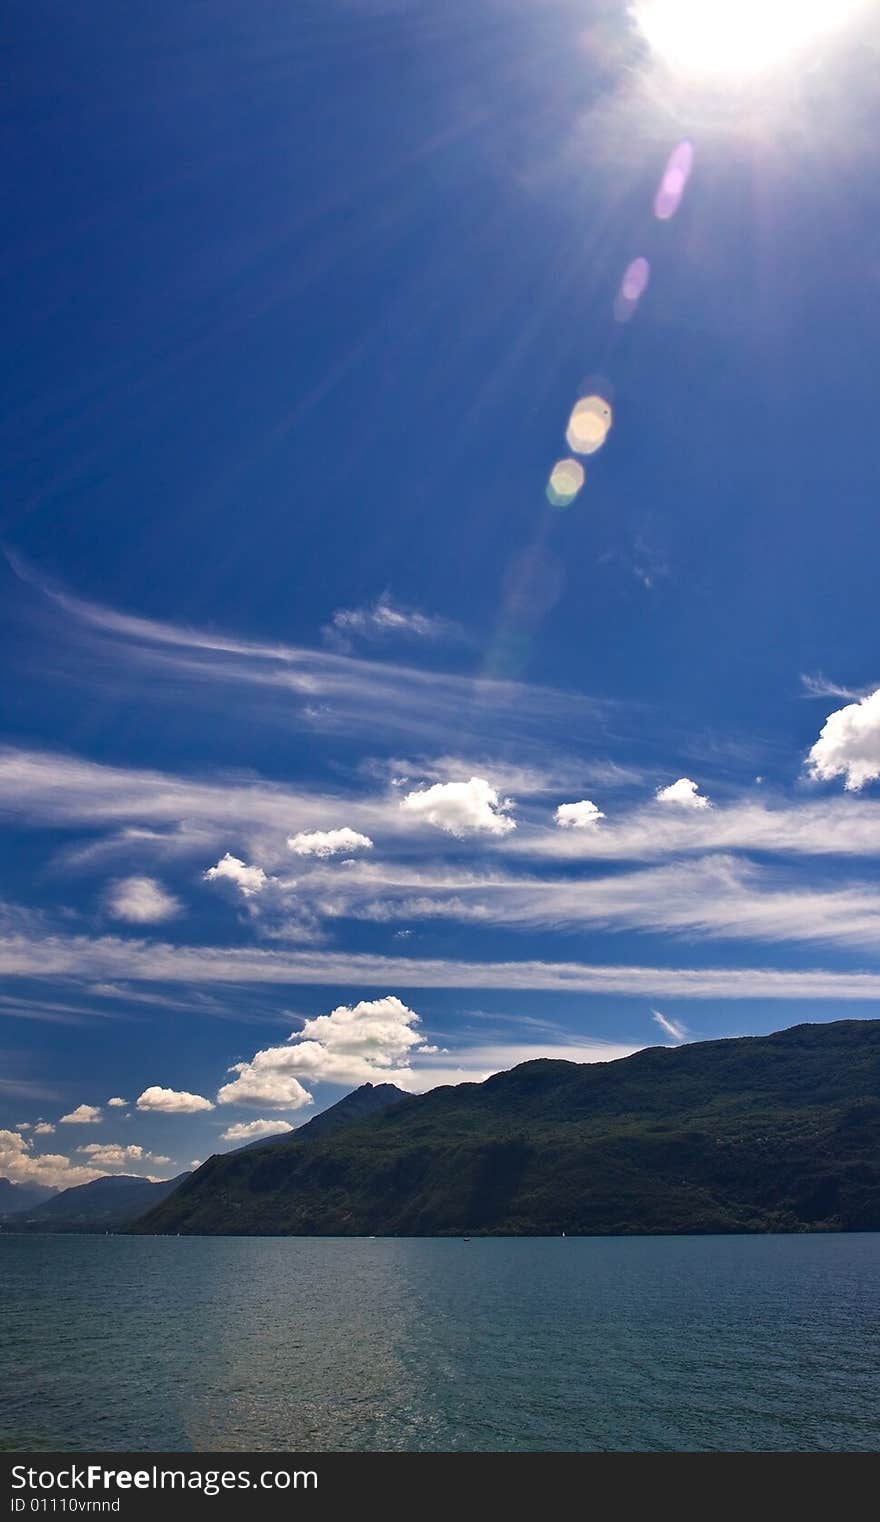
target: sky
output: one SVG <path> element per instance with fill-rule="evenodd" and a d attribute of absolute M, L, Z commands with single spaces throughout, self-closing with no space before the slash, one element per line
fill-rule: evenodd
<path fill-rule="evenodd" d="M 871 4 L 654 0 L 252 0 L 161 0 L 147 8 L 41 2 L 11 6 L 4 315 L 12 362 L 4 372 L 0 583 L 2 908 L 0 912 L 0 1175 L 64 1187 L 113 1171 L 168 1177 L 254 1137 L 294 1128 L 362 1082 L 394 1082 L 410 1092 L 486 1076 L 534 1056 L 607 1061 L 652 1044 L 764 1033 L 804 1021 L 880 1017 L 880 650 L 878 646 L 877 379 L 880 297 L 879 22 Z"/>

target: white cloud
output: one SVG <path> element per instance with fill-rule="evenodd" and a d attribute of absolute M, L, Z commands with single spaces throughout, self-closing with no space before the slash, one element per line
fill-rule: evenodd
<path fill-rule="evenodd" d="M 213 1103 L 206 1098 L 186 1091 L 176 1091 L 158 1086 L 150 1086 L 142 1092 L 136 1101 L 138 1110 L 174 1114 L 191 1114 L 214 1109 Z"/>
<path fill-rule="evenodd" d="M 482 833 L 501 836 L 515 829 L 515 822 L 506 811 L 513 807 L 511 799 L 501 799 L 487 779 L 474 776 L 466 782 L 437 783 L 427 788 L 409 793 L 401 801 L 401 809 L 414 817 L 460 838 L 470 835 Z"/>
<path fill-rule="evenodd" d="M 680 1022 L 670 1019 L 657 1010 L 652 1011 L 652 1017 L 656 1024 L 670 1037 L 677 1042 L 685 1041 L 687 1034 L 687 1028 Z"/>
<path fill-rule="evenodd" d="M 554 819 L 557 826 L 567 829 L 586 829 L 606 817 L 594 803 L 588 800 L 581 801 L 558 805 L 554 815 Z"/>
<path fill-rule="evenodd" d="M 133 876 L 116 881 L 110 888 L 107 898 L 108 911 L 115 918 L 138 924 L 148 924 L 160 922 L 175 915 L 181 907 L 179 901 L 165 890 L 159 882 L 146 876 Z"/>
<path fill-rule="evenodd" d="M 201 1160 L 197 1159 L 191 1159 L 189 1165 L 191 1169 L 198 1169 L 201 1165 Z"/>
<path fill-rule="evenodd" d="M 264 870 L 258 866 L 250 866 L 227 851 L 216 865 L 206 870 L 203 875 L 206 880 L 227 879 L 234 883 L 246 898 L 261 892 L 269 880 Z"/>
<path fill-rule="evenodd" d="M 397 956 L 320 948 L 274 950 L 261 947 L 183 945 L 108 936 L 99 938 L 20 930 L 0 937 L 0 975 L 91 982 L 123 977 L 134 982 L 209 985 L 387 987 L 390 983 L 409 990 L 429 988 L 551 990 L 619 995 L 637 994 L 651 998 L 719 998 L 880 1000 L 880 974 L 868 971 L 836 971 L 824 968 L 781 969 L 758 965 L 728 968 L 709 966 L 657 966 L 649 964 L 513 959 L 504 962 Z"/>
<path fill-rule="evenodd" d="M 680 778 L 674 783 L 657 790 L 656 799 L 660 802 L 673 804 L 695 809 L 704 809 L 710 807 L 710 800 L 699 793 L 698 784 L 687 778 Z"/>
<path fill-rule="evenodd" d="M 394 605 L 386 592 L 371 605 L 353 609 L 341 609 L 334 612 L 330 625 L 323 631 L 326 640 L 339 650 L 350 650 L 352 636 L 375 641 L 398 637 L 434 642 L 460 640 L 464 637 L 460 626 L 451 621 Z"/>
<path fill-rule="evenodd" d="M 295 1128 L 280 1118 L 275 1119 L 258 1119 L 245 1123 L 237 1123 L 230 1126 L 221 1134 L 222 1140 L 245 1142 L 271 1135 L 289 1133 Z"/>
<path fill-rule="evenodd" d="M 587 758 L 556 752 L 531 761 L 519 761 L 482 752 L 463 754 L 446 751 L 434 756 L 366 758 L 360 769 L 365 775 L 391 781 L 398 788 L 416 780 L 422 785 L 444 781 L 451 776 L 485 776 L 498 791 L 528 798 L 539 798 L 548 794 L 568 793 L 586 785 L 616 790 L 640 785 L 644 780 L 641 770 L 605 759 Z"/>
<path fill-rule="evenodd" d="M 302 721 L 318 729 L 375 736 L 377 714 L 381 714 L 383 734 L 400 736 L 409 744 L 445 745 L 451 732 L 483 743 L 488 722 L 502 727 L 508 738 L 541 736 L 566 740 L 579 724 L 587 724 L 608 706 L 584 696 L 535 685 L 426 670 L 389 661 L 369 660 L 323 650 L 256 642 L 133 616 L 79 599 L 42 584 L 16 559 L 14 570 L 99 640 L 103 655 L 125 671 L 129 692 L 150 681 L 152 697 L 157 696 L 151 674 L 158 670 L 174 675 L 174 698 L 187 703 L 192 692 L 204 707 L 213 682 L 217 704 L 235 691 L 240 708 L 251 697 L 263 722 L 274 689 L 278 698 L 277 716 L 288 720 L 292 706 Z"/>
<path fill-rule="evenodd" d="M 90 1182 L 100 1174 L 93 1166 L 80 1166 L 71 1163 L 67 1157 L 57 1154 L 35 1154 L 31 1149 L 31 1144 L 16 1131 L 0 1129 L 0 1175 L 15 1183 L 38 1184 L 57 1189 Z"/>
<path fill-rule="evenodd" d="M 32 1124 L 27 1122 L 20 1123 L 17 1123 L 15 1129 L 20 1132 L 25 1132 L 32 1129 Z"/>
<path fill-rule="evenodd" d="M 324 831 L 317 830 L 301 832 L 289 838 L 287 843 L 290 850 L 301 856 L 312 856 L 326 858 L 342 853 L 348 853 L 359 850 L 368 850 L 373 848 L 373 841 L 367 836 L 347 827 L 343 827 Z"/>
<path fill-rule="evenodd" d="M 880 779 L 880 688 L 873 693 L 830 714 L 807 758 L 807 764 L 813 779 L 826 781 L 843 776 L 846 791 L 859 791 L 866 783 Z"/>
<path fill-rule="evenodd" d="M 78 1147 L 77 1152 L 88 1156 L 94 1164 L 104 1168 L 126 1167 L 133 1163 L 142 1163 L 150 1159 L 151 1155 L 138 1145 L 99 1144 L 95 1143 Z M 165 1159 L 153 1158 L 153 1162 L 169 1161 Z"/>
<path fill-rule="evenodd" d="M 412 1093 L 420 1093 L 436 1087 L 467 1082 L 481 1082 L 495 1073 L 508 1070 L 524 1062 L 545 1059 L 582 1063 L 609 1062 L 632 1055 L 640 1047 L 598 1039 L 587 1039 L 582 1041 L 565 1043 L 553 1042 L 503 1043 L 473 1046 L 431 1055 L 419 1060 L 419 1066 L 403 1075 L 394 1077 L 394 1083 Z"/>
<path fill-rule="evenodd" d="M 124 1108 L 128 1105 L 129 1101 L 119 1096 L 115 1096 L 107 1099 L 107 1106 L 111 1108 Z"/>
<path fill-rule="evenodd" d="M 46 1135 L 55 1133 L 55 1127 L 52 1123 L 40 1121 L 34 1127 L 34 1135 Z"/>
<path fill-rule="evenodd" d="M 875 947 L 880 937 L 880 888 L 876 883 L 834 880 L 833 886 L 814 888 L 796 871 L 758 865 L 727 853 L 600 876 L 524 877 L 501 872 L 477 874 L 448 867 L 424 874 L 391 865 L 349 873 L 323 905 L 326 913 L 374 922 L 441 919 L 519 929 L 570 931 L 586 927 L 668 932 L 712 938 L 778 942 L 794 941 Z"/>
<path fill-rule="evenodd" d="M 83 1103 L 67 1114 L 63 1115 L 60 1119 L 60 1124 L 96 1124 L 101 1122 L 102 1116 L 100 1107 Z"/>
<path fill-rule="evenodd" d="M 711 851 L 754 851 L 801 856 L 830 856 L 874 857 L 880 854 L 880 804 L 848 795 L 776 807 L 751 795 L 734 804 L 703 809 L 645 806 L 603 825 L 601 830 L 520 832 L 514 844 L 518 853 L 561 859 L 645 860 Z"/>
<path fill-rule="evenodd" d="M 296 1110 L 313 1103 L 313 1096 L 296 1077 L 285 1070 L 284 1058 L 288 1052 L 287 1048 L 279 1047 L 257 1052 L 251 1062 L 243 1062 L 232 1065 L 228 1071 L 238 1076 L 218 1089 L 217 1100 L 219 1104 L 250 1105 L 287 1110 Z"/>
<path fill-rule="evenodd" d="M 873 688 L 860 690 L 848 688 L 827 679 L 820 671 L 814 674 L 802 674 L 800 679 L 804 690 L 804 696 L 811 698 L 843 698 L 853 701 L 857 701 L 869 695 Z"/>
<path fill-rule="evenodd" d="M 298 1078 L 354 1086 L 369 1082 L 398 1081 L 401 1076 L 411 1076 L 410 1062 L 413 1055 L 433 1052 L 415 1028 L 420 1017 L 394 995 L 361 1001 L 352 1006 L 338 1006 L 329 1014 L 305 1020 L 302 1029 L 292 1035 L 286 1045 L 258 1051 L 249 1063 L 239 1063 L 229 1070 L 239 1075 L 217 1093 L 219 1103 L 263 1103 L 275 1108 L 296 1107 L 310 1099 L 297 1098 Z"/>

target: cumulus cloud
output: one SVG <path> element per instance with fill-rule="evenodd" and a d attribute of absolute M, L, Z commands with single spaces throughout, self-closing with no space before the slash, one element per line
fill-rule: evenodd
<path fill-rule="evenodd" d="M 285 1061 L 290 1049 L 279 1047 L 257 1052 L 251 1062 L 241 1062 L 230 1067 L 228 1071 L 238 1076 L 218 1089 L 217 1100 L 219 1104 L 251 1105 L 284 1110 L 296 1110 L 313 1103 L 313 1097 L 298 1079 L 287 1070 L 289 1064 Z"/>
<path fill-rule="evenodd" d="M 419 1016 L 394 995 L 335 1008 L 328 1014 L 305 1020 L 302 1029 L 291 1036 L 287 1044 L 258 1051 L 249 1063 L 239 1063 L 229 1070 L 239 1075 L 217 1093 L 219 1103 L 262 1103 L 273 1108 L 295 1108 L 312 1100 L 298 1079 L 357 1086 L 366 1082 L 399 1081 L 413 1076 L 409 1063 L 412 1056 L 435 1052 L 414 1027 L 419 1023 Z"/>
<path fill-rule="evenodd" d="M 303 856 L 314 856 L 326 858 L 342 853 L 348 853 L 359 850 L 368 850 L 373 848 L 373 841 L 367 836 L 347 827 L 343 827 L 326 831 L 305 831 L 288 838 L 288 847 L 296 854 Z"/>
<path fill-rule="evenodd" d="M 0 1177 L 4 1177 L 14 1183 L 40 1184 L 52 1188 L 61 1189 L 92 1181 L 100 1173 L 92 1166 L 79 1166 L 71 1163 L 67 1157 L 57 1154 L 35 1154 L 32 1150 L 32 1143 L 17 1131 L 0 1129 Z"/>
<path fill-rule="evenodd" d="M 581 801 L 563 804 L 556 809 L 554 816 L 555 823 L 561 828 L 574 829 L 581 829 L 589 827 L 606 817 L 594 803 L 588 800 Z"/>
<path fill-rule="evenodd" d="M 115 918 L 138 924 L 150 924 L 160 922 L 174 916 L 181 908 L 179 900 L 165 890 L 157 880 L 144 876 L 132 876 L 113 883 L 107 895 L 108 912 Z"/>
<path fill-rule="evenodd" d="M 34 1127 L 34 1135 L 46 1135 L 55 1133 L 55 1127 L 52 1123 L 40 1121 Z"/>
<path fill-rule="evenodd" d="M 202 1096 L 185 1091 L 176 1091 L 158 1086 L 150 1086 L 143 1091 L 136 1101 L 138 1110 L 174 1114 L 193 1114 L 214 1109 L 213 1103 Z"/>
<path fill-rule="evenodd" d="M 460 838 L 470 835 L 484 833 L 499 836 L 507 834 L 516 827 L 515 822 L 506 811 L 514 807 L 511 799 L 501 799 L 487 779 L 473 776 L 466 782 L 437 783 L 425 789 L 410 792 L 401 801 L 401 808 L 412 816 Z"/>
<path fill-rule="evenodd" d="M 151 1156 L 139 1145 L 98 1144 L 94 1143 L 78 1147 L 76 1152 L 90 1157 L 95 1164 L 105 1168 L 125 1167 L 129 1164 L 143 1162 Z"/>
<path fill-rule="evenodd" d="M 673 804 L 696 809 L 704 809 L 710 807 L 710 800 L 705 796 L 699 793 L 698 784 L 687 778 L 680 778 L 674 783 L 657 790 L 656 799 L 660 802 Z"/>
<path fill-rule="evenodd" d="M 245 897 L 250 897 L 262 891 L 269 880 L 264 870 L 258 866 L 250 866 L 227 851 L 216 865 L 207 869 L 203 875 L 206 880 L 226 879 L 235 884 Z"/>
<path fill-rule="evenodd" d="M 130 1102 L 120 1096 L 114 1096 L 107 1100 L 107 1106 L 111 1108 L 123 1108 Z"/>
<path fill-rule="evenodd" d="M 100 1107 L 83 1103 L 67 1114 L 63 1115 L 60 1119 L 60 1124 L 95 1124 L 100 1123 L 102 1116 Z"/>
<path fill-rule="evenodd" d="M 290 1132 L 295 1128 L 289 1123 L 279 1118 L 275 1119 L 264 1119 L 260 1118 L 246 1123 L 237 1123 L 229 1126 L 221 1135 L 223 1140 L 245 1142 L 276 1134 L 282 1134 Z"/>
<path fill-rule="evenodd" d="M 830 714 L 807 758 L 808 769 L 814 779 L 825 781 L 843 776 L 846 791 L 859 791 L 866 783 L 880 779 L 880 688 L 873 693 Z"/>
<path fill-rule="evenodd" d="M 687 1034 L 687 1029 L 682 1023 L 666 1017 L 659 1010 L 652 1010 L 652 1017 L 656 1024 L 670 1037 L 677 1042 L 685 1041 Z"/>

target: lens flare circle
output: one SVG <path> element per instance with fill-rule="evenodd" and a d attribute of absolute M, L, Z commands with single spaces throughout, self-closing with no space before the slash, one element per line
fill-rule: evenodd
<path fill-rule="evenodd" d="M 571 413 L 566 433 L 566 443 L 573 454 L 590 455 L 598 451 L 604 443 L 612 424 L 612 410 L 610 404 L 598 394 L 580 398 Z"/>
<path fill-rule="evenodd" d="M 567 458 L 557 462 L 552 469 L 546 490 L 546 494 L 551 505 L 561 508 L 569 506 L 574 500 L 583 486 L 585 477 L 583 466 L 575 459 Z"/>

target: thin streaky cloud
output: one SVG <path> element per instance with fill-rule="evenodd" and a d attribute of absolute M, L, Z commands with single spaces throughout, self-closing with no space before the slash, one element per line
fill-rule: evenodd
<path fill-rule="evenodd" d="M 687 1028 L 683 1023 L 671 1019 L 658 1010 L 652 1010 L 652 1017 L 655 1023 L 673 1040 L 680 1043 L 686 1040 L 687 1034 Z"/>
<path fill-rule="evenodd" d="M 845 972 L 817 969 L 663 967 L 532 960 L 480 962 L 398 957 L 324 949 L 293 951 L 257 947 L 189 946 L 109 936 L 97 938 L 57 935 L 31 936 L 13 933 L 0 940 L 0 974 L 57 980 L 123 976 L 141 982 L 298 986 L 340 985 L 354 989 L 380 987 L 400 991 L 436 988 L 535 990 L 704 999 L 880 1000 L 880 973 L 863 971 Z"/>
<path fill-rule="evenodd" d="M 353 864 L 343 875 L 315 874 L 311 886 L 320 899 L 322 915 L 385 923 L 439 919 L 517 930 L 574 931 L 586 928 L 651 931 L 701 937 L 778 943 L 787 941 L 875 947 L 880 939 L 880 888 L 874 882 L 838 882 L 828 887 L 814 887 L 789 870 L 762 866 L 735 856 L 718 854 L 693 862 L 677 862 L 600 876 L 580 877 L 518 877 L 498 872 L 469 872 L 441 866 L 425 871 L 391 863 L 372 869 Z"/>
<path fill-rule="evenodd" d="M 49 583 L 19 557 L 7 551 L 7 559 L 18 577 L 39 591 L 78 624 L 105 637 L 107 656 L 162 665 L 200 685 L 207 681 L 260 688 L 275 687 L 300 703 L 299 713 L 317 727 L 330 731 L 375 733 L 376 713 L 381 712 L 384 732 L 434 742 L 471 729 L 483 735 L 489 717 L 504 723 L 506 732 L 534 743 L 534 734 L 549 727 L 568 736 L 573 723 L 593 721 L 618 705 L 550 687 L 423 669 L 395 662 L 371 660 L 311 647 L 255 641 L 125 613 L 79 598 Z"/>
<path fill-rule="evenodd" d="M 776 803 L 747 796 L 733 802 L 702 809 L 642 806 L 602 822 L 601 828 L 585 831 L 521 830 L 503 846 L 503 851 L 568 860 L 645 860 L 718 851 L 756 851 L 808 856 L 834 856 L 873 857 L 880 854 L 880 802 L 840 796 L 794 803 Z"/>
<path fill-rule="evenodd" d="M 851 688 L 834 682 L 826 678 L 820 671 L 814 674 L 802 673 L 800 677 L 802 688 L 801 697 L 822 699 L 827 698 L 843 699 L 849 701 L 858 702 L 876 689 L 878 683 L 873 683 L 861 688 Z"/>

